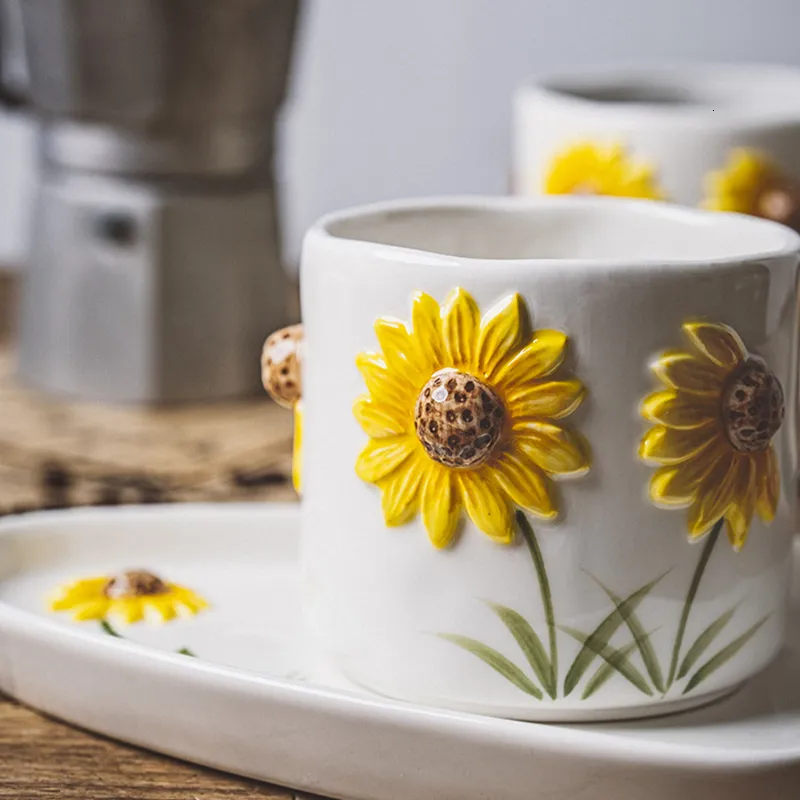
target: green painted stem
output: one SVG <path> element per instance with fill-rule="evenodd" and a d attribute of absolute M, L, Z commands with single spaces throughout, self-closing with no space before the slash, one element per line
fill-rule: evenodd
<path fill-rule="evenodd" d="M 117 638 L 124 638 L 113 627 L 106 619 L 101 619 L 100 622 L 101 629 L 110 636 Z"/>
<path fill-rule="evenodd" d="M 525 540 L 531 555 L 537 575 L 543 608 L 548 628 L 551 685 L 553 698 L 557 697 L 558 676 L 557 635 L 555 617 L 550 586 L 542 553 L 539 546 L 533 529 L 522 511 L 516 511 L 516 518 L 517 524 Z"/>
<path fill-rule="evenodd" d="M 712 552 L 719 537 L 724 523 L 724 518 L 720 518 L 715 524 L 707 538 L 695 571 L 683 608 L 672 653 L 667 688 L 667 692 L 674 682 L 684 638 L 685 632 L 692 606 L 708 562 Z"/>

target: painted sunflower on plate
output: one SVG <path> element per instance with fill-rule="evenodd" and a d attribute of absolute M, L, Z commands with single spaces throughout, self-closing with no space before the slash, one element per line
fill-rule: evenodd
<path fill-rule="evenodd" d="M 768 219 L 800 229 L 800 184 L 788 178 L 769 160 L 757 151 L 749 149 L 737 149 L 732 151 L 725 167 L 706 176 L 706 198 L 703 203 L 703 207 L 713 210 L 743 213 Z"/>
<path fill-rule="evenodd" d="M 192 590 L 163 580 L 154 574 L 143 570 L 128 570 L 116 575 L 95 577 L 78 580 L 61 588 L 50 602 L 50 611 L 69 611 L 76 621 L 98 620 L 112 617 L 126 623 L 131 624 L 150 618 L 163 621 L 170 621 L 181 615 L 185 616 L 197 614 L 208 607 L 208 603 Z"/>
<path fill-rule="evenodd" d="M 554 519 L 559 509 L 551 478 L 580 475 L 589 468 L 589 450 L 583 439 L 560 422 L 578 407 L 586 392 L 580 380 L 553 376 L 565 358 L 567 336 L 556 330 L 531 331 L 525 303 L 519 294 L 510 295 L 481 316 L 471 294 L 460 288 L 451 292 L 442 306 L 432 297 L 419 291 L 413 298 L 410 326 L 396 319 L 381 318 L 374 324 L 381 352 L 360 354 L 356 360 L 369 392 L 355 401 L 354 414 L 370 440 L 356 461 L 357 476 L 379 487 L 387 526 L 401 525 L 420 513 L 432 543 L 441 548 L 452 543 L 463 510 L 480 530 L 499 543 L 510 543 L 514 536 L 512 507 L 519 507 L 542 519 Z"/>
<path fill-rule="evenodd" d="M 723 324 L 700 322 L 682 325 L 691 349 L 667 352 L 656 360 L 652 369 L 665 387 L 644 400 L 640 413 L 654 425 L 642 439 L 639 453 L 642 460 L 659 466 L 651 480 L 648 494 L 654 504 L 666 507 L 688 507 L 688 533 L 693 540 L 702 537 L 724 520 L 732 547 L 738 551 L 744 545 L 754 512 L 767 524 L 774 518 L 779 497 L 778 465 L 772 439 L 784 421 L 784 399 L 781 384 L 762 359 L 748 353 L 742 341 L 733 329 Z"/>
<path fill-rule="evenodd" d="M 649 163 L 635 160 L 627 154 L 624 147 L 618 143 L 604 145 L 591 142 L 579 142 L 568 146 L 555 155 L 545 175 L 544 190 L 546 194 L 606 195 L 611 196 L 651 199 L 664 199 L 664 194 L 657 182 L 655 170 Z"/>

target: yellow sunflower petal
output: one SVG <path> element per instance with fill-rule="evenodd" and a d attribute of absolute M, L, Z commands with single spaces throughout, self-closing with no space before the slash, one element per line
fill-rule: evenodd
<path fill-rule="evenodd" d="M 775 518 L 780 492 L 780 480 L 776 454 L 774 449 L 771 445 L 767 450 L 761 453 L 756 465 L 757 469 L 757 489 L 756 510 L 763 521 L 768 524 Z"/>
<path fill-rule="evenodd" d="M 655 423 L 659 423 L 671 428 L 686 429 L 698 428 L 710 423 L 719 418 L 718 403 L 718 398 L 714 397 L 699 395 L 673 390 L 664 390 L 650 395 L 642 402 L 641 413 L 644 418 Z"/>
<path fill-rule="evenodd" d="M 458 483 L 465 510 L 475 525 L 483 532 L 498 543 L 507 544 L 513 542 L 514 534 L 510 510 L 504 492 L 498 487 L 493 479 L 490 469 L 485 467 L 474 471 L 460 471 L 454 476 Z"/>
<path fill-rule="evenodd" d="M 500 302 L 488 311 L 481 325 L 477 343 L 476 366 L 481 377 L 491 378 L 497 365 L 518 346 L 523 332 L 527 325 L 526 312 L 523 299 L 518 293 L 514 293 Z"/>
<path fill-rule="evenodd" d="M 292 483 L 294 488 L 298 495 L 302 494 L 303 447 L 304 411 L 302 399 L 295 402 L 293 409 L 294 422 L 293 435 L 291 473 Z"/>
<path fill-rule="evenodd" d="M 58 608 L 53 608 L 53 610 L 65 610 L 80 602 L 96 599 L 103 596 L 104 589 L 109 579 L 108 577 L 101 577 L 79 580 L 62 588 L 53 599 L 52 606 L 58 605 Z"/>
<path fill-rule="evenodd" d="M 356 472 L 359 478 L 365 481 L 374 483 L 395 471 L 414 453 L 414 442 L 410 436 L 404 435 L 397 437 L 373 440 L 368 443 L 359 456 L 356 462 Z"/>
<path fill-rule="evenodd" d="M 635 159 L 628 154 L 623 146 L 618 143 L 577 142 L 569 145 L 555 154 L 545 177 L 544 188 L 545 193 L 556 194 L 576 193 L 653 198 L 663 197 L 663 193 L 658 185 L 654 169 L 649 163 Z"/>
<path fill-rule="evenodd" d="M 550 482 L 540 468 L 526 458 L 513 452 L 504 452 L 492 465 L 496 481 L 516 505 L 544 519 L 554 519 L 557 515 L 557 509 L 552 495 Z"/>
<path fill-rule="evenodd" d="M 389 370 L 382 356 L 375 353 L 360 353 L 356 359 L 356 365 L 363 377 L 369 394 L 376 400 L 386 405 L 392 405 L 402 410 L 409 400 L 412 404 L 416 399 L 414 387 L 409 381 L 402 376 Z"/>
<path fill-rule="evenodd" d="M 515 444 L 522 453 L 549 474 L 557 476 L 570 476 L 584 473 L 590 467 L 590 455 L 588 445 L 578 433 L 544 421 L 525 419 L 513 422 L 512 431 Z"/>
<path fill-rule="evenodd" d="M 382 438 L 399 435 L 405 433 L 411 425 L 412 420 L 410 414 L 405 418 L 393 407 L 374 402 L 370 397 L 358 397 L 353 406 L 353 414 L 366 434 L 372 438 Z"/>
<path fill-rule="evenodd" d="M 425 371 L 425 364 L 420 364 L 412 338 L 403 322 L 389 318 L 379 318 L 375 323 L 375 331 L 385 361 L 389 369 L 400 375 L 413 386 L 418 386 L 425 382 L 429 376 Z"/>
<path fill-rule="evenodd" d="M 765 181 L 774 170 L 773 166 L 756 151 L 740 148 L 732 152 L 724 168 L 710 173 L 705 182 L 706 199 L 702 203 L 703 207 L 715 210 L 748 213 L 756 213 L 758 199 Z"/>
<path fill-rule="evenodd" d="M 536 330 L 533 335 L 532 341 L 516 353 L 512 358 L 501 363 L 496 371 L 494 378 L 502 392 L 509 393 L 533 380 L 548 375 L 560 366 L 564 359 L 566 352 L 567 337 L 563 332 L 552 330 Z"/>
<path fill-rule="evenodd" d="M 734 368 L 746 358 L 746 348 L 737 333 L 727 325 L 703 322 L 683 324 L 683 329 L 696 348 L 715 365 L 728 369 Z"/>
<path fill-rule="evenodd" d="M 169 584 L 171 593 L 175 601 L 193 613 L 197 613 L 209 607 L 208 602 L 194 591 L 173 584 Z"/>
<path fill-rule="evenodd" d="M 382 316 L 375 321 L 374 326 L 383 357 L 390 369 L 396 370 L 407 367 L 412 358 L 413 346 L 410 334 L 404 322 L 400 320 Z"/>
<path fill-rule="evenodd" d="M 404 524 L 416 514 L 419 506 L 420 495 L 419 488 L 423 470 L 419 455 L 415 452 L 403 469 L 397 470 L 379 482 L 379 487 L 382 492 L 382 507 L 386 525 L 391 528 Z"/>
<path fill-rule="evenodd" d="M 704 427 L 687 430 L 672 429 L 661 426 L 655 426 L 648 431 L 642 439 L 639 450 L 639 456 L 642 460 L 658 464 L 668 465 L 681 463 L 695 456 L 720 438 L 720 434 L 716 426 L 712 424 Z"/>
<path fill-rule="evenodd" d="M 430 539 L 434 546 L 441 549 L 447 547 L 453 540 L 458 528 L 461 506 L 458 492 L 453 488 L 454 477 L 450 469 L 430 461 L 430 465 L 424 472 L 422 490 L 422 518 Z"/>
<path fill-rule="evenodd" d="M 470 294 L 463 289 L 457 288 L 449 294 L 445 302 L 443 324 L 443 332 L 449 364 L 456 369 L 473 369 L 475 358 L 477 339 L 480 327 L 480 316 L 478 308 Z"/>
<path fill-rule="evenodd" d="M 697 456 L 675 466 L 667 466 L 659 468 L 652 476 L 649 487 L 649 496 L 654 504 L 663 506 L 678 507 L 689 505 L 695 498 L 701 482 L 714 467 L 723 449 L 712 446 Z"/>
<path fill-rule="evenodd" d="M 177 612 L 175 608 L 175 602 L 173 598 L 169 597 L 165 598 L 153 597 L 144 599 L 145 608 L 153 612 L 163 621 L 169 621 L 177 617 Z"/>
<path fill-rule="evenodd" d="M 118 599 L 110 603 L 109 614 L 118 617 L 128 624 L 133 624 L 140 621 L 144 618 L 144 606 L 143 602 L 140 598 Z"/>
<path fill-rule="evenodd" d="M 413 342 L 416 352 L 416 357 L 419 364 L 426 372 L 433 373 L 442 367 L 444 358 L 444 344 L 440 308 L 436 300 L 428 294 L 421 292 L 415 292 L 412 304 L 412 320 Z"/>
<path fill-rule="evenodd" d="M 96 577 L 81 579 L 70 585 L 70 590 L 88 595 L 92 595 L 97 593 L 103 591 L 109 580 L 109 576 L 100 576 Z"/>
<path fill-rule="evenodd" d="M 688 392 L 718 397 L 721 391 L 721 387 L 726 373 L 705 359 L 699 358 L 683 352 L 667 353 L 658 359 L 652 367 L 657 376 L 668 386 Z"/>
<path fill-rule="evenodd" d="M 586 391 L 582 382 L 576 379 L 561 381 L 552 381 L 523 385 L 507 397 L 509 412 L 513 418 L 528 417 L 534 417 L 558 419 L 568 416 L 575 411 L 585 397 Z"/>
<path fill-rule="evenodd" d="M 754 511 L 756 495 L 756 470 L 752 459 L 747 456 L 739 456 L 740 461 L 737 484 L 734 490 L 734 501 L 731 505 L 726 516 L 727 532 L 731 544 L 734 550 L 740 551 L 745 544 Z"/>
<path fill-rule="evenodd" d="M 67 597 L 63 596 L 57 596 L 49 602 L 48 606 L 51 611 L 62 611 L 69 610 L 75 607 L 77 601 L 73 601 Z"/>
<path fill-rule="evenodd" d="M 713 469 L 702 482 L 698 490 L 696 498 L 690 509 L 688 521 L 689 534 L 693 538 L 698 538 L 706 534 L 728 511 L 735 498 L 734 493 L 738 481 L 739 461 L 734 457 L 719 460 Z"/>
<path fill-rule="evenodd" d="M 99 599 L 87 601 L 74 606 L 73 613 L 73 619 L 80 621 L 95 620 L 104 618 L 107 614 L 111 602 L 105 598 L 99 598 Z"/>

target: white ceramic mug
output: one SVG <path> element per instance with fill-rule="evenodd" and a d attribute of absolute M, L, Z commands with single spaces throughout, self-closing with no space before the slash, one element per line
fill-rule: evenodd
<path fill-rule="evenodd" d="M 796 278 L 800 238 L 787 228 L 747 216 L 697 211 L 655 202 L 568 198 L 413 200 L 342 212 L 325 218 L 307 233 L 302 257 L 302 304 L 306 331 L 303 538 L 305 596 L 311 624 L 323 645 L 350 679 L 392 697 L 514 718 L 571 720 L 634 716 L 676 710 L 728 692 L 769 662 L 782 644 L 794 520 L 795 418 L 797 357 Z"/>
<path fill-rule="evenodd" d="M 517 91 L 514 103 L 514 149 L 512 183 L 515 192 L 524 195 L 583 193 L 664 199 L 683 204 L 758 215 L 800 229 L 800 70 L 792 67 L 751 65 L 704 65 L 625 70 L 603 70 L 531 79 Z"/>

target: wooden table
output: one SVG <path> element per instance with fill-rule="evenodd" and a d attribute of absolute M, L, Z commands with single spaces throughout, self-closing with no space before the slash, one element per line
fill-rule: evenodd
<path fill-rule="evenodd" d="M 13 374 L 13 346 L 0 338 L 0 514 L 77 505 L 105 505 L 213 500 L 255 502 L 294 497 L 289 480 L 292 415 L 261 397 L 244 402 L 151 410 L 93 405 L 50 398 L 20 386 Z M 285 800 L 296 797 L 293 793 L 214 772 L 107 740 L 39 715 L 0 694 L 0 799 L 19 800 L 54 797 L 64 800 L 220 800 L 231 798 L 267 798 Z M 0 321 L 8 319 L 9 282 L 0 275 Z"/>
<path fill-rule="evenodd" d="M 273 800 L 293 800 L 301 795 L 183 763 L 92 735 L 39 715 L 0 695 L 0 798 L 11 800 L 30 800 L 53 797 L 62 800 L 223 800 L 238 798 Z"/>

